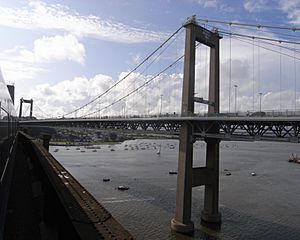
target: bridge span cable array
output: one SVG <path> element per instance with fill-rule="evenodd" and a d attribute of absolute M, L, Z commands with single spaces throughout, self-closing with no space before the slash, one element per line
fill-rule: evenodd
<path fill-rule="evenodd" d="M 275 42 L 281 44 L 283 43 L 296 45 L 300 45 L 300 42 L 282 39 L 268 37 L 264 37 L 253 35 L 246 34 L 238 32 L 233 32 L 230 26 L 230 29 L 228 30 L 224 28 L 218 27 L 214 25 L 208 24 L 205 25 L 208 26 L 213 29 L 217 29 L 219 33 L 225 34 L 230 36 L 231 35 L 247 38 L 252 39 L 263 40 L 266 42 L 270 42 L 267 44 L 272 44 L 272 42 Z M 300 52 L 300 51 L 294 48 L 291 48 L 283 46 L 281 47 L 284 48 L 294 51 L 295 50 L 298 52 Z M 265 32 L 269 34 L 271 33 L 269 32 Z M 279 46 L 278 44 L 277 46 Z M 299 38 L 300 40 L 300 37 Z"/>
<path fill-rule="evenodd" d="M 179 33 L 179 31 L 184 27 L 182 26 L 181 26 L 173 33 L 161 44 L 153 51 L 142 61 L 128 73 L 121 79 L 111 86 L 106 90 L 102 93 L 85 104 L 80 107 L 76 108 L 76 109 L 71 111 L 66 114 L 63 115 L 66 116 L 67 116 L 79 111 L 80 110 L 93 103 L 98 99 L 102 97 L 126 79 L 134 72 L 139 68 L 153 56 L 168 42 L 177 34 Z"/>
<path fill-rule="evenodd" d="M 273 32 L 268 29 L 257 29 L 252 27 L 236 26 L 231 26 L 229 27 L 238 31 L 243 30 L 245 33 L 245 31 L 249 32 L 255 32 L 255 33 L 260 35 L 265 34 L 276 33 L 276 35 L 284 37 L 290 39 L 294 39 L 298 40 L 300 39 L 300 35 L 297 35 L 296 32 L 292 32 L 292 34 L 284 33 L 281 31 L 283 30 L 279 31 Z M 220 28 L 218 27 L 217 27 L 214 25 L 215 28 Z M 206 24 L 202 24 L 203 26 Z M 208 23 L 207 25 L 209 25 Z"/>
<path fill-rule="evenodd" d="M 140 75 L 143 75 L 149 68 L 153 63 L 157 61 L 161 56 L 171 45 L 173 43 L 178 39 L 179 35 L 178 33 L 177 36 L 171 41 L 169 41 L 168 45 L 164 46 L 166 47 L 162 49 L 157 56 L 155 56 L 149 64 L 147 64 L 144 70 L 140 72 Z M 122 89 L 122 92 L 126 92 L 131 86 L 132 85 L 129 85 L 125 88 L 127 89 Z M 107 109 L 105 108 L 101 108 L 99 107 L 100 110 L 94 112 L 100 113 L 103 109 Z M 116 99 L 120 98 L 120 94 L 123 94 L 121 93 L 114 99 Z M 139 76 L 136 76 L 134 79 L 134 83 L 135 81 Z M 125 112 L 125 109 L 122 109 L 123 113 Z M 91 107 L 88 111 L 92 110 L 92 108 Z M 102 104 L 105 102 L 100 103 L 99 101 L 98 103 Z M 134 86 L 135 89 L 135 84 L 133 84 Z M 134 96 L 134 94 L 131 95 Z"/>
<path fill-rule="evenodd" d="M 169 65 L 154 76 L 145 82 L 141 85 L 130 92 L 124 96 L 116 100 L 110 104 L 100 109 L 87 114 L 81 116 L 81 118 L 85 118 L 86 117 L 97 113 L 114 105 L 119 102 L 120 102 L 125 99 L 131 95 L 135 94 L 137 92 L 151 82 L 169 69 L 176 65 L 182 58 L 183 60 L 184 55 L 182 55 Z"/>
<path fill-rule="evenodd" d="M 38 115 L 40 117 L 44 119 L 48 118 L 46 116 L 48 115 L 36 104 L 33 106 L 38 109 L 40 112 L 40 114 L 39 115 L 35 113 L 34 115 Z"/>
<path fill-rule="evenodd" d="M 159 59 L 162 55 L 172 44 L 173 43 L 176 41 L 179 36 L 179 34 L 177 34 L 177 36 L 171 41 L 169 41 L 168 45 L 164 46 L 166 47 L 160 51 L 158 55 L 153 58 L 151 62 L 147 64 L 144 70 L 139 73 L 142 75 L 148 70 L 151 65 Z M 132 86 L 128 85 L 125 90 L 124 88 L 123 91 L 124 92 L 125 92 Z M 137 75 L 134 79 L 134 82 L 138 77 Z M 116 98 L 118 99 L 120 97 L 120 93 Z M 134 85 L 135 87 L 135 84 Z"/>
<path fill-rule="evenodd" d="M 254 36 L 243 34 L 231 32 L 223 31 L 219 31 L 220 33 L 233 35 L 247 38 L 263 40 L 274 42 L 283 43 L 293 44 L 300 45 L 300 42 L 290 41 L 282 39 L 267 38 L 265 37 Z"/>
<path fill-rule="evenodd" d="M 216 20 L 208 19 L 204 19 L 198 18 L 197 21 L 207 23 L 214 23 L 232 26 L 233 25 L 240 26 L 244 26 L 251 27 L 259 29 L 263 28 L 276 29 L 283 30 L 298 31 L 300 30 L 300 28 L 295 27 L 283 26 L 266 25 L 258 24 L 244 23 L 238 22 L 226 21 Z"/>
<path fill-rule="evenodd" d="M 257 24 L 251 24 L 225 21 L 213 20 L 197 19 L 199 24 L 203 26 L 217 31 L 221 34 L 226 36 L 231 45 L 231 38 L 232 38 L 238 41 L 252 45 L 252 85 L 252 111 L 254 111 L 255 97 L 255 82 L 257 82 L 259 95 L 261 94 L 260 83 L 260 49 L 275 53 L 279 55 L 279 83 L 280 87 L 279 94 L 279 109 L 282 110 L 281 104 L 282 100 L 282 88 L 281 84 L 282 80 L 282 68 L 281 57 L 287 57 L 293 60 L 294 76 L 293 75 L 294 85 L 294 105 L 293 107 L 296 112 L 297 106 L 297 64 L 296 62 L 300 60 L 300 51 L 298 47 L 300 44 L 300 36 L 295 33 L 300 30 L 300 28 L 284 26 L 276 26 Z M 255 46 L 257 49 L 257 62 L 258 68 L 256 78 L 255 75 Z M 229 102 L 230 100 L 230 93 L 231 87 L 229 86 Z M 231 50 L 230 50 L 229 61 L 231 61 Z M 292 34 L 287 34 L 287 31 L 292 31 Z M 229 73 L 232 69 L 228 69 Z M 229 78 L 229 85 L 231 81 Z M 261 95 L 260 100 L 261 102 Z"/>
<path fill-rule="evenodd" d="M 300 60 L 300 58 L 286 53 L 281 52 L 280 50 L 276 50 L 263 46 L 260 44 L 251 42 L 241 37 L 239 37 L 235 36 L 234 38 L 239 41 L 256 46 L 263 49 L 276 53 L 280 54 L 287 57 L 292 58 L 296 60 Z M 260 42 L 258 43 L 262 43 L 264 42 Z"/>
<path fill-rule="evenodd" d="M 300 50 L 296 49 L 295 47 L 296 45 L 300 45 L 300 42 L 284 40 L 285 39 L 280 39 L 267 37 L 263 37 L 252 35 L 245 34 L 229 31 L 225 31 L 227 30 L 223 28 L 219 28 L 213 25 L 206 24 L 206 26 L 208 26 L 215 29 L 218 29 L 218 32 L 228 36 L 230 37 L 235 35 L 235 39 L 240 39 L 238 40 L 245 39 L 260 40 L 262 41 L 257 41 L 257 43 L 262 43 L 270 45 L 279 47 L 283 49 L 286 49 L 300 54 Z M 263 47 L 259 44 L 255 44 L 258 48 L 263 48 L 266 50 L 272 51 L 286 56 L 289 57 L 294 58 L 294 56 L 284 53 L 282 53 L 273 49 L 268 49 L 270 48 Z M 293 44 L 294 48 L 289 47 L 281 45 L 284 43 L 289 44 Z M 246 43 L 254 44 L 252 41 L 252 43 L 248 42 Z M 274 44 L 274 42 L 276 42 L 279 44 Z M 298 60 L 300 59 L 296 57 L 297 61 Z"/>
<path fill-rule="evenodd" d="M 163 74 L 165 72 L 174 67 L 184 58 L 185 54 L 183 54 L 170 64 L 159 72 L 146 81 L 138 87 L 133 90 L 125 95 L 121 97 L 109 104 L 99 109 L 89 113 L 84 114 L 79 118 L 85 118 L 92 115 L 97 114 L 97 113 L 107 109 L 122 101 L 130 96 L 132 96 L 134 95 L 143 88 Z M 202 44 L 198 43 L 196 45 L 196 49 Z"/>
<path fill-rule="evenodd" d="M 227 36 L 230 40 L 230 53 L 229 88 L 229 113 L 230 111 L 231 85 L 232 78 L 231 65 L 232 56 L 231 47 L 231 39 L 232 39 L 252 45 L 253 57 L 252 55 L 253 67 L 253 82 L 252 86 L 253 96 L 252 107 L 254 112 L 254 107 L 255 73 L 255 60 L 254 47 L 257 46 L 258 68 L 258 90 L 261 95 L 260 82 L 260 49 L 264 49 L 279 54 L 280 58 L 284 56 L 294 59 L 294 67 L 296 70 L 296 60 L 300 60 L 300 56 L 298 56 L 300 52 L 297 48 L 300 42 L 294 41 L 287 38 L 283 39 L 272 37 L 275 32 L 265 32 L 266 36 L 249 33 L 249 34 L 245 31 L 232 31 L 232 26 L 237 26 L 237 28 L 245 28 L 259 31 L 264 28 L 268 28 L 282 30 L 290 30 L 294 33 L 300 29 L 298 28 L 278 26 L 260 25 L 242 23 L 226 22 L 215 20 L 205 20 L 200 19 L 199 22 L 205 22 L 200 24 L 210 28 L 217 29 L 219 33 Z M 131 91 L 130 85 L 128 85 L 120 92 L 109 99 L 106 106 L 100 107 L 94 112 L 93 105 L 100 103 L 100 98 L 109 93 L 112 94 L 114 93 L 113 89 L 126 79 L 128 79 L 127 83 L 133 79 L 128 77 L 131 75 L 144 64 L 145 69 L 143 71 L 139 70 L 139 74 L 143 75 L 147 70 L 163 53 L 176 39 L 172 38 L 176 35 L 177 38 L 182 27 L 180 27 L 166 40 L 161 44 L 139 64 L 131 70 L 122 78 L 113 84 L 106 90 L 85 104 L 66 114 L 63 116 L 67 116 L 74 113 L 79 115 L 79 111 L 83 109 L 80 117 L 84 118 L 108 109 L 115 113 L 115 109 L 121 107 L 124 117 L 125 115 L 125 108 L 128 112 L 127 104 L 133 99 L 127 99 L 130 96 L 135 96 L 136 93 L 155 79 L 162 75 L 166 71 L 170 69 L 178 63 L 182 59 L 184 55 L 180 57 L 174 62 L 155 75 L 143 77 L 139 82 L 141 85 L 136 88 L 135 81 L 139 77 L 134 75 L 134 85 L 133 90 L 128 93 L 129 88 Z M 227 30 L 213 25 L 207 24 L 209 22 L 228 25 Z M 295 98 L 295 110 L 296 108 L 296 76 L 297 74 L 295 70 Z M 124 108 L 120 105 L 115 105 L 126 99 Z M 283 49 L 294 52 L 290 55 L 288 51 L 282 52 Z M 280 87 L 280 99 L 281 97 L 281 85 Z M 134 99 L 133 105 L 137 105 Z M 135 110 L 132 105 L 130 109 Z M 145 95 L 147 105 L 147 94 L 146 97 Z M 281 98 L 280 100 L 280 107 L 281 105 Z M 147 113 L 147 106 L 145 109 Z M 113 106 L 114 108 L 108 108 Z"/>

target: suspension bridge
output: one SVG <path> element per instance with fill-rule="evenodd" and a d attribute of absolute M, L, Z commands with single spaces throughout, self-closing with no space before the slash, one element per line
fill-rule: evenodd
<path fill-rule="evenodd" d="M 179 148 L 176 205 L 175 215 L 171 222 L 171 228 L 179 232 L 193 232 L 194 226 L 191 217 L 192 187 L 205 185 L 204 206 L 201 217 L 203 221 L 218 224 L 222 221 L 219 209 L 219 144 L 221 140 L 244 140 L 255 141 L 262 140 L 299 142 L 300 122 L 298 88 L 297 83 L 299 60 L 298 28 L 292 27 L 250 24 L 202 19 L 191 17 L 165 41 L 152 52 L 138 65 L 98 95 L 91 98 L 87 102 L 67 113 L 63 112 L 56 118 L 44 118 L 37 120 L 21 121 L 21 127 L 38 126 L 95 128 L 128 131 L 139 131 L 178 135 L 180 144 Z M 206 141 L 206 166 L 193 168 L 193 144 L 198 138 Z M 185 28 L 185 44 L 184 53 L 170 51 L 176 45 L 183 41 L 182 34 Z M 164 67 L 159 62 L 169 50 L 173 58 Z M 183 63 L 183 75 L 177 68 Z M 154 69 L 155 73 L 150 73 L 150 68 Z"/>

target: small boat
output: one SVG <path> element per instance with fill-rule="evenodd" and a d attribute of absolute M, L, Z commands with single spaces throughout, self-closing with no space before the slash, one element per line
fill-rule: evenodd
<path fill-rule="evenodd" d="M 117 189 L 122 191 L 127 190 L 130 188 L 122 185 L 120 186 L 118 186 Z"/>
<path fill-rule="evenodd" d="M 156 154 L 160 155 L 161 151 L 161 145 L 160 145 L 156 153 Z"/>
<path fill-rule="evenodd" d="M 112 147 L 110 150 L 111 151 L 115 151 Z"/>
<path fill-rule="evenodd" d="M 54 152 L 58 152 L 59 150 L 60 149 L 55 149 Z"/>
<path fill-rule="evenodd" d="M 97 152 L 97 150 L 95 149 L 93 150 L 91 151 L 93 152 Z"/>
<path fill-rule="evenodd" d="M 300 163 L 300 157 L 298 157 L 296 153 L 293 153 L 289 156 L 288 161 L 289 162 Z"/>
<path fill-rule="evenodd" d="M 78 148 L 77 146 L 76 150 L 80 150 L 79 146 Z"/>
<path fill-rule="evenodd" d="M 108 178 L 103 178 L 103 182 L 109 182 L 111 180 Z"/>
<path fill-rule="evenodd" d="M 85 150 L 81 150 L 81 152 L 85 152 Z"/>
<path fill-rule="evenodd" d="M 170 175 L 174 175 L 177 174 L 177 171 L 171 170 L 169 172 Z"/>

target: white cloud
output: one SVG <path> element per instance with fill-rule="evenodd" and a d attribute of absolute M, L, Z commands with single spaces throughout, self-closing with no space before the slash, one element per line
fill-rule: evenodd
<path fill-rule="evenodd" d="M 83 44 L 79 43 L 75 36 L 68 34 L 70 35 L 61 36 L 57 35 L 53 37 L 43 37 L 40 39 L 35 40 L 33 52 L 28 52 L 29 57 L 31 55 L 38 61 L 65 60 L 69 60 L 77 62 L 83 64 L 85 56 L 85 49 Z M 26 56 L 27 53 L 22 53 Z"/>
<path fill-rule="evenodd" d="M 38 66 L 34 63 L 33 62 L 23 61 L 19 54 L 15 54 L 15 52 L 11 52 L 7 51 L 9 52 L 2 52 L 0 55 L 0 65 L 3 71 L 4 78 L 12 82 L 19 83 L 23 82 L 29 79 L 35 79 L 39 74 L 44 72 L 46 71 L 43 67 L 39 66 Z"/>
<path fill-rule="evenodd" d="M 79 43 L 76 37 L 70 34 L 62 36 L 57 35 L 52 37 L 43 37 L 34 41 L 34 46 L 32 50 L 28 50 L 23 46 L 17 46 L 12 49 L 10 49 L 0 52 L 0 64 L 3 70 L 6 79 L 15 83 L 20 86 L 26 86 L 26 81 L 30 81 L 38 78 L 39 74 L 47 72 L 46 68 L 44 63 L 55 61 L 61 61 L 65 60 L 74 61 L 83 64 L 85 59 L 85 49 L 83 44 Z"/>
<path fill-rule="evenodd" d="M 218 10 L 222 12 L 233 12 L 234 10 L 233 8 L 226 3 L 223 2 L 225 1 L 219 0 L 195 0 L 195 2 L 199 4 L 201 6 L 207 8 L 213 8 Z"/>
<path fill-rule="evenodd" d="M 203 6 L 205 7 L 209 7 L 216 8 L 218 3 L 218 1 L 216 0 L 198 0 L 198 4 Z"/>
<path fill-rule="evenodd" d="M 0 25 L 16 28 L 27 29 L 41 29 L 48 30 L 52 29 L 69 33 L 82 37 L 90 37 L 109 41 L 130 43 L 147 42 L 159 41 L 167 36 L 165 33 L 150 31 L 131 27 L 118 22 L 101 19 L 100 17 L 92 15 L 87 16 L 81 15 L 73 10 L 59 4 L 47 4 L 41 1 L 35 0 L 31 0 L 26 8 L 14 8 L 0 7 Z"/>
<path fill-rule="evenodd" d="M 284 12 L 287 13 L 288 18 L 290 19 L 290 23 L 297 25 L 300 25 L 300 0 L 281 0 L 279 4 L 280 9 Z"/>
<path fill-rule="evenodd" d="M 131 62 L 136 65 L 137 65 L 141 62 L 142 58 L 142 57 L 140 52 L 139 52 L 135 54 L 130 54 L 131 56 Z"/>
<path fill-rule="evenodd" d="M 244 5 L 244 9 L 251 13 L 258 12 L 260 12 L 267 8 L 268 1 L 266 0 L 244 0 L 243 7 Z"/>

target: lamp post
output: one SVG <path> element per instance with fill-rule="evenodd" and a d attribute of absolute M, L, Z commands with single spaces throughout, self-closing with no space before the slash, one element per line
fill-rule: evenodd
<path fill-rule="evenodd" d="M 150 116 L 150 108 L 151 104 L 149 102 L 148 104 L 148 116 Z"/>
<path fill-rule="evenodd" d="M 123 105 L 122 107 L 123 109 L 122 108 L 123 112 L 123 116 L 125 119 L 126 111 L 126 100 L 123 101 Z"/>
<path fill-rule="evenodd" d="M 260 91 L 259 96 L 259 112 L 261 112 L 261 108 L 262 98 L 262 94 Z"/>
<path fill-rule="evenodd" d="M 234 85 L 235 91 L 235 114 L 237 114 L 237 89 L 238 85 Z"/>
<path fill-rule="evenodd" d="M 161 101 L 160 110 L 160 116 L 162 113 L 162 99 L 163 95 L 161 93 L 160 98 L 160 103 Z"/>

